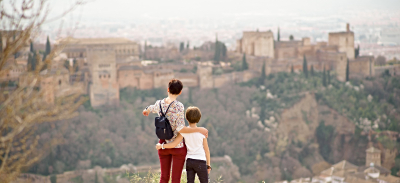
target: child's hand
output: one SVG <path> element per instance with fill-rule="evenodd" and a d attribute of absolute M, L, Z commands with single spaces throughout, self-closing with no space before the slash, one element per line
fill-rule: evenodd
<path fill-rule="evenodd" d="M 208 173 L 209 174 L 210 174 L 211 168 L 209 168 L 207 169 Z"/>
<path fill-rule="evenodd" d="M 148 116 L 150 112 L 149 111 L 145 109 L 145 111 L 144 109 L 142 113 L 144 116 Z"/>
<path fill-rule="evenodd" d="M 157 142 L 156 147 L 157 150 L 162 149 L 162 147 L 160 143 L 158 143 Z"/>

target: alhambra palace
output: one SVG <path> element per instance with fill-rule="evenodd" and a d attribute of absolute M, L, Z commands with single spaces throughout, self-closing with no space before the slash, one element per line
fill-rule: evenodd
<path fill-rule="evenodd" d="M 349 60 L 349 69 L 350 77 L 360 77 L 372 76 L 382 71 L 373 68 L 375 60 L 373 56 L 355 56 L 354 33 L 348 23 L 344 32 L 330 32 L 328 42 L 321 42 L 311 43 L 310 38 L 305 37 L 300 40 L 276 41 L 272 31 L 244 31 L 241 39 L 237 40 L 236 50 L 227 52 L 228 59 L 240 61 L 245 53 L 249 69 L 242 71 L 234 71 L 215 74 L 213 70 L 218 69 L 227 70 L 232 69 L 229 62 L 221 62 L 216 64 L 211 61 L 214 53 L 212 42 L 207 42 L 197 49 L 187 49 L 180 51 L 176 46 L 170 45 L 159 47 L 146 46 L 142 50 L 140 44 L 124 38 L 65 38 L 56 42 L 54 46 L 64 46 L 61 52 L 54 57 L 51 66 L 41 72 L 40 88 L 45 94 L 46 102 L 53 103 L 57 97 L 73 93 L 79 93 L 89 95 L 91 104 L 94 107 L 105 105 L 118 105 L 120 88 L 131 87 L 142 90 L 166 87 L 169 80 L 173 78 L 181 79 L 185 87 L 217 88 L 226 84 L 244 82 L 261 75 L 263 65 L 267 75 L 276 72 L 290 72 L 292 68 L 296 72 L 301 72 L 303 65 L 303 58 L 307 59 L 308 67 L 321 71 L 325 68 L 327 70 L 335 71 L 338 80 L 345 81 L 347 60 Z M 18 58 L 12 58 L 19 65 L 0 77 L 1 81 L 16 81 L 20 83 L 29 81 L 29 74 L 23 74 L 27 69 L 27 61 L 29 46 L 27 46 Z M 175 60 L 185 60 L 184 63 L 165 62 L 161 61 L 156 64 L 151 59 L 160 58 Z M 66 59 L 72 65 L 72 63 L 79 68 L 76 72 L 72 72 L 72 67 L 68 70 L 65 66 Z"/>

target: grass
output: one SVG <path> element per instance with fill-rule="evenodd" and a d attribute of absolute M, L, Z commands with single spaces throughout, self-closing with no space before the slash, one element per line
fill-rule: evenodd
<path fill-rule="evenodd" d="M 143 175 L 142 175 L 138 173 L 134 174 L 129 174 L 131 173 L 127 172 L 127 177 L 130 182 L 131 183 L 158 183 L 160 180 L 160 173 L 156 172 L 152 172 L 150 170 L 147 174 Z M 186 172 L 183 172 L 181 178 L 181 183 L 187 183 L 187 181 Z M 223 182 L 222 177 L 221 175 L 220 177 L 215 180 L 213 180 L 209 183 L 219 183 Z M 200 183 L 197 177 L 196 178 L 195 183 Z"/>

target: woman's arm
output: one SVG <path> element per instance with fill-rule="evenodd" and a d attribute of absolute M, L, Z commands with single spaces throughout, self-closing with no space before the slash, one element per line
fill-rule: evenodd
<path fill-rule="evenodd" d="M 210 153 L 208 144 L 207 139 L 208 138 L 204 138 L 203 141 L 203 146 L 206 156 L 207 165 L 211 166 L 210 161 Z M 210 170 L 212 169 L 208 169 L 208 173 L 210 173 Z"/>
<path fill-rule="evenodd" d="M 150 105 L 143 110 L 142 114 L 145 116 L 147 116 L 151 113 L 156 113 L 160 111 L 159 102 L 162 102 L 159 100 L 157 101 L 156 101 L 154 105 Z"/>
<path fill-rule="evenodd" d="M 178 135 L 173 142 L 166 144 L 163 145 L 165 149 L 166 148 L 173 148 L 177 146 L 183 139 L 183 136 L 180 134 L 178 134 Z M 156 145 L 156 149 L 162 149 L 162 145 L 159 143 L 157 144 Z"/>

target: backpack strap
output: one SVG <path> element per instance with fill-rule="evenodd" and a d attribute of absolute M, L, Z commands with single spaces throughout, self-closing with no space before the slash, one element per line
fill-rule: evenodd
<path fill-rule="evenodd" d="M 174 103 L 174 101 L 170 103 L 165 113 L 165 114 L 163 113 L 161 105 L 161 99 L 159 103 L 160 109 L 160 111 L 163 117 L 164 115 L 164 118 L 166 113 L 167 114 L 168 111 L 172 103 Z"/>
<path fill-rule="evenodd" d="M 165 113 L 165 115 L 168 111 L 170 107 L 174 102 L 174 101 L 170 103 Z"/>
<path fill-rule="evenodd" d="M 161 114 L 163 115 L 161 116 L 165 116 L 162 110 L 161 104 L 161 100 L 160 99 L 159 105 Z"/>

